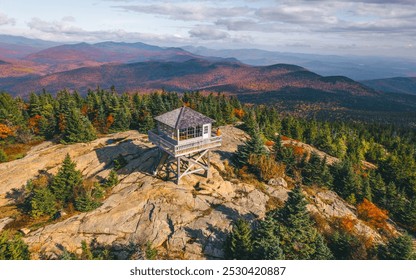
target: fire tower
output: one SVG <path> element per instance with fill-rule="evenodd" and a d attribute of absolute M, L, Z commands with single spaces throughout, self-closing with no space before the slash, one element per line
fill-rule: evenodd
<path fill-rule="evenodd" d="M 212 133 L 212 124 L 214 120 L 188 107 L 182 107 L 156 117 L 157 126 L 156 130 L 148 131 L 149 140 L 159 148 L 159 160 L 153 172 L 156 176 L 163 167 L 166 167 L 167 177 L 171 171 L 175 175 L 177 185 L 180 181 L 183 176 L 195 173 L 199 173 L 208 177 L 210 176 L 209 172 L 210 162 L 210 149 L 221 146 L 222 138 Z"/>

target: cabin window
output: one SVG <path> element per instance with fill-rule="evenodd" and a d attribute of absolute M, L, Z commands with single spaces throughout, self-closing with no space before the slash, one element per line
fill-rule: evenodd
<path fill-rule="evenodd" d="M 174 135 L 174 129 L 171 127 L 165 124 L 161 123 L 159 123 L 159 131 L 164 134 L 170 137 L 173 137 Z"/>
<path fill-rule="evenodd" d="M 208 134 L 208 133 L 209 128 L 207 124 L 205 127 L 204 125 L 203 132 L 204 134 Z"/>
<path fill-rule="evenodd" d="M 198 125 L 196 128 L 196 133 L 195 131 L 196 135 L 195 137 L 201 137 L 202 135 L 202 126 Z"/>
<path fill-rule="evenodd" d="M 186 140 L 187 138 L 187 130 L 186 128 L 184 129 L 180 129 L 179 132 L 179 139 L 182 140 Z"/>
<path fill-rule="evenodd" d="M 200 126 L 195 126 L 197 127 L 192 127 L 181 129 L 179 130 L 180 140 L 184 140 L 188 139 L 197 138 L 202 136 L 202 127 Z"/>

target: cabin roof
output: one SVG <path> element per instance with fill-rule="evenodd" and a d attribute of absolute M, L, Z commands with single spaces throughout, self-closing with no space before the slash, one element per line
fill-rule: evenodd
<path fill-rule="evenodd" d="M 155 117 L 155 120 L 167 125 L 173 128 L 178 129 L 182 129 L 190 127 L 194 127 L 198 125 L 202 125 L 212 123 L 216 121 L 188 107 L 183 106 L 179 108 Z"/>

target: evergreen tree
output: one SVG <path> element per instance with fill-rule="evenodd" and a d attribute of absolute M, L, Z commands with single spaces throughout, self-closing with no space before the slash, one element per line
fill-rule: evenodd
<path fill-rule="evenodd" d="M 80 194 L 75 198 L 75 203 L 74 203 L 76 211 L 77 210 L 83 212 L 87 212 L 95 209 L 101 205 L 101 204 L 92 197 L 90 193 L 85 192 Z"/>
<path fill-rule="evenodd" d="M 332 234 L 329 243 L 329 247 L 334 255 L 335 259 L 340 260 L 365 259 L 366 257 L 366 252 L 364 247 L 363 249 L 363 245 L 356 236 L 344 231 L 337 231 Z"/>
<path fill-rule="evenodd" d="M 139 117 L 138 127 L 138 131 L 142 133 L 147 133 L 149 129 L 150 130 L 153 129 L 155 125 L 153 118 L 150 112 L 148 111 L 143 110 Z"/>
<path fill-rule="evenodd" d="M 236 152 L 237 160 L 238 164 L 241 166 L 247 165 L 250 157 L 250 155 L 254 154 L 255 155 L 262 155 L 267 153 L 267 151 L 265 147 L 264 146 L 263 141 L 258 130 L 257 131 L 257 132 L 252 135 L 251 139 L 247 141 L 242 145 L 238 146 L 237 153 Z"/>
<path fill-rule="evenodd" d="M 361 180 L 355 173 L 351 162 L 347 159 L 340 163 L 338 163 L 332 166 L 334 182 L 333 185 L 336 192 L 342 197 L 352 204 L 356 203 L 355 199 L 357 194 L 358 194 L 361 187 Z"/>
<path fill-rule="evenodd" d="M 112 187 L 118 184 L 119 182 L 118 175 L 116 171 L 115 170 L 111 170 L 109 175 L 105 182 L 105 187 Z"/>
<path fill-rule="evenodd" d="M 278 234 L 278 225 L 271 215 L 267 215 L 264 220 L 261 220 L 258 227 L 255 232 L 254 236 L 253 247 L 253 255 L 255 259 L 264 260 L 275 260 L 284 258 L 283 252 L 281 248 L 280 241 Z"/>
<path fill-rule="evenodd" d="M 62 143 L 68 143 L 87 142 L 95 139 L 96 137 L 95 131 L 93 127 L 89 121 L 86 117 L 81 115 L 78 109 L 74 108 L 69 109 L 69 110 L 65 120 L 65 126 L 63 130 L 62 139 Z"/>
<path fill-rule="evenodd" d="M 229 259 L 241 259 L 243 260 L 252 259 L 252 253 L 253 249 L 252 244 L 252 231 L 249 223 L 246 220 L 238 219 L 234 225 L 231 233 L 227 242 L 226 249 L 226 257 Z"/>
<path fill-rule="evenodd" d="M 378 255 L 379 259 L 386 260 L 404 260 L 415 259 L 415 253 L 412 246 L 412 239 L 409 235 L 405 234 L 392 239 L 385 245 L 380 245 L 378 249 Z"/>
<path fill-rule="evenodd" d="M 0 260 L 26 260 L 30 259 L 30 253 L 28 247 L 21 238 L 21 236 L 17 234 L 13 235 L 8 231 L 4 231 L 0 233 Z"/>
<path fill-rule="evenodd" d="M 318 260 L 332 260 L 334 257 L 331 251 L 325 241 L 325 240 L 321 234 L 318 234 L 315 243 L 315 252 L 313 255 L 313 259 Z"/>
<path fill-rule="evenodd" d="M 46 215 L 51 216 L 56 213 L 57 210 L 56 205 L 56 199 L 55 197 L 48 187 L 39 187 L 41 188 L 36 188 L 33 190 L 33 194 L 31 198 L 30 199 L 30 215 L 35 219 L 42 216 Z"/>
<path fill-rule="evenodd" d="M 325 256 L 330 257 L 328 253 L 329 249 L 325 248 L 326 246 L 317 230 L 314 226 L 312 221 L 306 208 L 307 203 L 302 192 L 301 188 L 298 184 L 289 194 L 289 196 L 283 207 L 279 210 L 275 210 L 271 213 L 279 223 L 279 234 L 281 245 L 285 259 L 308 259 L 321 258 Z"/>
<path fill-rule="evenodd" d="M 7 160 L 7 156 L 5 152 L 4 153 L 3 149 L 0 148 L 0 163 L 8 161 Z"/>
<path fill-rule="evenodd" d="M 62 204 L 62 206 L 66 206 L 69 202 L 74 202 L 74 194 L 78 189 L 82 188 L 82 176 L 80 171 L 76 170 L 76 165 L 70 158 L 69 154 L 67 154 L 63 162 L 63 164 L 54 178 L 51 187 L 52 192 L 55 196 Z"/>
<path fill-rule="evenodd" d="M 24 126 L 25 124 L 25 119 L 22 112 L 21 108 L 19 107 L 19 103 L 20 103 L 18 99 L 13 99 L 12 96 L 6 93 L 0 93 L 0 123 L 9 123 L 11 127 L 12 126 Z"/>
<path fill-rule="evenodd" d="M 112 131 L 124 131 L 129 129 L 131 122 L 131 114 L 129 108 L 125 107 L 127 106 L 122 106 L 116 113 L 114 122 L 110 129 Z"/>
<path fill-rule="evenodd" d="M 317 185 L 331 187 L 333 179 L 328 167 L 326 164 L 326 157 L 322 160 L 316 153 L 312 153 L 308 161 L 302 169 L 301 173 L 304 184 L 308 185 L 317 184 Z"/>

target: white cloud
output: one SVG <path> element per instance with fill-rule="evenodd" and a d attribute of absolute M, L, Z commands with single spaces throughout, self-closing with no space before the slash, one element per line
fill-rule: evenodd
<path fill-rule="evenodd" d="M 158 15 L 162 15 L 166 16 L 171 19 L 177 20 L 192 21 L 211 21 L 219 17 L 237 17 L 241 16 L 246 15 L 252 11 L 252 9 L 245 7 L 216 7 L 192 3 L 183 4 L 161 3 L 160 4 L 144 5 L 139 5 L 117 6 L 115 7 L 127 11 L 131 11 L 140 13 Z"/>
<path fill-rule="evenodd" d="M 44 39 L 59 41 L 72 41 L 70 42 L 79 41 L 91 42 L 108 41 L 115 41 L 136 42 L 140 41 L 157 44 L 169 45 L 170 44 L 181 43 L 185 40 L 176 34 L 158 34 L 135 32 L 129 32 L 122 29 L 106 30 L 98 30 L 90 31 L 74 25 L 72 19 L 64 18 L 59 21 L 45 21 L 38 18 L 33 18 L 26 24 L 31 28 L 33 32 L 37 32 L 40 37 Z"/>
<path fill-rule="evenodd" d="M 226 32 L 222 31 L 209 26 L 199 26 L 194 28 L 189 31 L 190 36 L 205 40 L 220 40 L 229 38 L 231 36 Z"/>
<path fill-rule="evenodd" d="M 0 26 L 3 25 L 14 25 L 16 22 L 17 21 L 13 18 L 8 17 L 6 14 L 0 12 Z"/>

